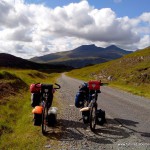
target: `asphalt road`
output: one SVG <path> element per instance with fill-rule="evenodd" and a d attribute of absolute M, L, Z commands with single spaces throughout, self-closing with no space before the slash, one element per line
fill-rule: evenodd
<path fill-rule="evenodd" d="M 146 142 L 149 142 L 150 144 L 150 99 L 148 99 L 138 96 L 133 95 L 129 93 L 111 88 L 107 87 L 102 87 L 101 91 L 102 91 L 101 95 L 99 97 L 99 106 L 101 106 L 107 113 L 108 114 L 120 123 L 125 127 L 132 131 L 140 138 Z"/>

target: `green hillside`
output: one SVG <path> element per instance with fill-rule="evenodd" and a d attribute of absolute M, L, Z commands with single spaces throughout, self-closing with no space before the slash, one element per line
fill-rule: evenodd
<path fill-rule="evenodd" d="M 30 95 L 29 87 L 31 83 L 54 83 L 59 75 L 60 74 L 53 73 L 49 74 L 40 72 L 35 70 L 11 69 L 0 68 L 0 92 L 1 90 L 0 99 L 0 119 L 0 148 L 1 150 L 5 150 L 12 149 L 10 150 L 39 149 L 44 149 L 45 146 L 50 139 L 51 143 L 56 142 L 56 140 L 52 140 L 52 139 L 56 139 L 56 137 L 52 135 L 49 137 L 43 136 L 41 132 L 41 127 L 34 126 L 33 123 L 33 114 L 31 113 L 33 108 L 32 109 L 30 99 L 31 93 Z M 56 100 L 54 98 L 54 102 L 53 105 L 56 106 L 58 105 Z"/>
<path fill-rule="evenodd" d="M 150 97 L 150 91 L 148 90 L 150 87 L 150 47 L 143 49 L 127 55 L 119 59 L 108 62 L 105 63 L 79 69 L 74 70 L 68 73 L 68 75 L 87 81 L 92 79 L 96 79 L 101 80 L 104 82 L 109 82 L 109 85 L 125 90 L 126 90 L 135 94 L 143 96 Z"/>

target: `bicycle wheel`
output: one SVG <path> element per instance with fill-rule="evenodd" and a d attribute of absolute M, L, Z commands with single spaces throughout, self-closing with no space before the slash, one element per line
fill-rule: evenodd
<path fill-rule="evenodd" d="M 91 107 L 90 114 L 90 120 L 89 118 L 90 122 L 90 127 L 91 131 L 95 131 L 96 125 L 96 118 L 97 104 L 95 103 L 93 103 Z"/>
<path fill-rule="evenodd" d="M 45 134 L 46 133 L 47 123 L 47 117 L 48 111 L 46 107 L 43 108 L 42 117 L 42 134 Z"/>

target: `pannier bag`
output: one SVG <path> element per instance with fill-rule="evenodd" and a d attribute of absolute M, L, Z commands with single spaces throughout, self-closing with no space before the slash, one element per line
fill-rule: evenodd
<path fill-rule="evenodd" d="M 48 108 L 51 107 L 53 98 L 53 91 L 54 93 L 53 89 L 53 85 L 51 84 L 42 84 L 41 87 L 41 93 L 42 99 L 46 99 L 46 94 L 47 94 Z"/>
<path fill-rule="evenodd" d="M 100 86 L 101 82 L 100 81 L 96 81 L 92 80 L 94 81 L 90 81 L 89 80 L 88 85 L 89 90 L 100 90 Z"/>
<path fill-rule="evenodd" d="M 48 111 L 47 122 L 48 120 L 48 126 L 53 127 L 56 125 L 57 121 L 57 110 L 59 110 L 55 107 L 51 107 Z"/>
<path fill-rule="evenodd" d="M 40 93 L 41 88 L 41 84 L 39 83 L 35 84 L 31 84 L 30 87 L 30 92 L 33 93 Z"/>
<path fill-rule="evenodd" d="M 32 112 L 34 115 L 34 125 L 37 126 L 41 126 L 42 120 L 42 115 L 43 107 L 41 106 L 36 106 L 32 111 Z"/>
<path fill-rule="evenodd" d="M 89 123 L 90 110 L 86 110 L 88 111 L 82 111 L 82 115 L 83 121 L 85 124 Z"/>
<path fill-rule="evenodd" d="M 105 113 L 106 112 L 100 109 L 98 111 L 97 109 L 96 116 L 96 122 L 97 124 L 102 126 L 105 122 L 106 123 Z"/>
<path fill-rule="evenodd" d="M 34 107 L 39 105 L 41 100 L 41 93 L 31 93 L 31 106 Z"/>
<path fill-rule="evenodd" d="M 79 91 L 84 92 L 85 92 L 87 95 L 89 91 L 88 87 L 88 84 L 86 83 L 84 83 L 79 86 Z"/>
<path fill-rule="evenodd" d="M 75 101 L 75 106 L 78 108 L 80 108 L 84 106 L 85 94 L 84 92 L 79 92 L 76 94 Z"/>
<path fill-rule="evenodd" d="M 39 105 L 40 104 L 41 94 L 40 95 L 41 88 L 41 84 L 39 83 L 35 84 L 31 84 L 30 86 L 31 98 L 31 106 L 34 107 Z"/>

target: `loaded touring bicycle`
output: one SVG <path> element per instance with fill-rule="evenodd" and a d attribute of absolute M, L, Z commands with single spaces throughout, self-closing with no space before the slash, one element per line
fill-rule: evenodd
<path fill-rule="evenodd" d="M 104 85 L 104 83 L 102 83 L 99 81 L 92 80 L 94 81 L 90 81 L 87 83 L 83 83 L 83 84 L 79 86 L 79 91 L 76 95 L 75 101 L 75 105 L 78 109 L 79 107 L 82 114 L 82 118 L 79 120 L 83 119 L 84 124 L 89 123 L 91 131 L 95 131 L 96 125 L 101 125 L 101 126 L 106 122 L 105 115 L 105 111 L 98 109 L 98 104 L 97 102 L 98 98 L 98 94 L 101 93 L 100 88 L 100 86 Z"/>
<path fill-rule="evenodd" d="M 54 127 L 57 121 L 57 108 L 55 107 L 51 107 L 53 99 L 53 95 L 56 90 L 61 88 L 61 86 L 59 84 L 55 83 L 55 85 L 51 84 L 42 84 L 38 83 L 36 84 L 32 84 L 30 85 L 31 99 L 31 106 L 35 108 L 32 111 L 32 112 L 34 115 L 34 125 L 37 126 L 41 126 L 42 128 L 42 133 L 45 134 L 46 132 L 48 127 Z"/>

